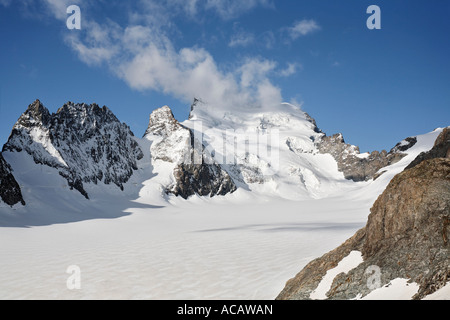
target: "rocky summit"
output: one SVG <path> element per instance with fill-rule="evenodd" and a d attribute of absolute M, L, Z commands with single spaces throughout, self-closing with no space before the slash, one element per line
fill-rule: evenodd
<path fill-rule="evenodd" d="M 54 114 L 50 114 L 40 101 L 36 99 L 21 116 L 14 126 L 9 139 L 3 148 L 3 152 L 20 152 L 24 151 L 32 157 L 35 163 L 52 167 L 58 170 L 59 174 L 67 180 L 70 187 L 77 190 L 88 199 L 88 195 L 84 188 L 83 183 L 96 183 L 115 184 L 121 189 L 137 168 L 137 160 L 142 158 L 143 154 L 130 129 L 126 124 L 122 124 L 107 107 L 100 108 L 98 105 L 76 104 L 68 102 Z"/>
<path fill-rule="evenodd" d="M 175 119 L 170 108 L 166 106 L 156 110 L 151 114 L 148 128 L 145 137 L 153 142 L 151 148 L 151 156 L 154 161 L 161 161 L 173 164 L 173 172 L 174 182 L 170 185 L 166 187 L 166 193 L 170 193 L 182 197 L 186 199 L 191 196 L 197 194 L 201 196 L 207 196 L 224 195 L 236 191 L 236 186 L 229 174 L 205 152 L 205 147 L 202 142 L 195 139 L 194 132 L 181 124 Z"/>
<path fill-rule="evenodd" d="M 412 299 L 421 299 L 444 286 L 450 280 L 450 159 L 448 155 L 448 149 L 443 152 L 442 147 L 448 139 L 448 130 L 444 130 L 435 143 L 435 149 L 418 157 L 417 164 L 399 174 L 392 179 L 387 188 L 374 204 L 366 226 L 338 248 L 311 262 L 294 278 L 289 281 L 283 291 L 279 294 L 278 299 L 312 299 L 312 294 L 328 271 L 334 268 L 353 251 L 360 251 L 364 261 L 348 272 L 339 274 L 334 278 L 330 287 L 326 294 L 327 299 L 346 299 L 363 298 L 375 289 L 370 286 L 370 266 L 377 266 L 380 271 L 380 286 L 388 285 L 394 279 L 406 279 L 411 283 L 417 284 L 418 289 Z M 431 155 L 446 155 L 441 157 Z"/>

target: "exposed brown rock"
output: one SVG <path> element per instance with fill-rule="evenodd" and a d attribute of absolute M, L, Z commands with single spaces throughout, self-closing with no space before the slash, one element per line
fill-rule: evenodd
<path fill-rule="evenodd" d="M 450 229 L 450 158 L 438 158 L 423 161 L 416 166 L 397 175 L 372 207 L 367 225 L 341 246 L 308 264 L 295 278 L 290 280 L 277 299 L 309 299 L 310 293 L 316 288 L 327 271 L 333 268 L 353 250 L 362 251 L 364 262 L 348 273 L 338 275 L 334 280 L 331 289 L 327 294 L 329 299 L 352 299 L 358 296 L 366 296 L 372 289 L 367 284 L 368 276 L 365 272 L 369 266 L 378 266 L 381 270 L 381 285 L 388 284 L 392 279 L 405 278 L 418 284 L 420 288 L 414 299 L 420 299 L 444 286 L 450 279 L 450 247 L 449 243 Z"/>
<path fill-rule="evenodd" d="M 414 167 L 423 161 L 430 159 L 439 158 L 450 158 L 450 127 L 444 129 L 442 133 L 437 138 L 433 147 L 430 151 L 421 153 L 415 160 L 408 165 L 406 169 L 409 169 Z"/>
<path fill-rule="evenodd" d="M 345 143 L 342 134 L 334 134 L 336 135 L 322 137 L 316 144 L 320 153 L 328 153 L 332 155 L 337 162 L 339 171 L 343 172 L 346 179 L 356 181 L 365 181 L 378 178 L 383 173 L 377 174 L 380 169 L 393 164 L 399 161 L 406 155 L 404 152 L 416 144 L 417 139 L 413 137 L 406 139 L 398 144 L 389 152 L 383 150 L 380 152 L 374 151 L 366 157 L 361 157 L 359 148 L 355 146 Z"/>

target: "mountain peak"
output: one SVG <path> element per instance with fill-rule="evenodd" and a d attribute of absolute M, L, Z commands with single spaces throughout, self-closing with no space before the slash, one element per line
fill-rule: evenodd
<path fill-rule="evenodd" d="M 48 109 L 42 104 L 40 100 L 36 99 L 33 103 L 29 105 L 27 109 L 21 116 L 17 121 L 16 126 L 19 125 L 26 127 L 29 127 L 38 124 L 47 125 L 50 119 L 50 113 Z"/>
<path fill-rule="evenodd" d="M 87 119 L 95 120 L 97 122 L 109 122 L 107 123 L 116 122 L 120 122 L 111 110 L 105 106 L 101 108 L 95 103 L 91 104 L 81 103 L 75 103 L 68 101 L 70 102 L 65 103 L 62 107 L 57 110 L 56 114 L 61 118 L 74 120 L 77 119 L 82 122 L 83 122 Z"/>
<path fill-rule="evenodd" d="M 102 182 L 106 184 L 115 184 L 121 189 L 137 168 L 137 161 L 144 156 L 128 125 L 119 122 L 115 115 L 106 107 L 101 108 L 96 104 L 75 103 L 69 102 L 65 104 L 55 113 L 51 114 L 37 99 L 18 120 L 3 150 L 10 152 L 20 152 L 24 151 L 32 157 L 35 163 L 46 165 L 58 170 L 59 175 L 66 178 L 70 187 L 77 190 L 88 199 L 88 195 L 82 184 Z"/>
<path fill-rule="evenodd" d="M 195 116 L 194 111 L 195 113 L 196 108 L 200 105 L 204 105 L 205 104 L 202 100 L 198 98 L 194 98 L 192 105 L 191 103 L 191 108 L 190 113 L 188 119 L 189 120 L 193 120 Z"/>
<path fill-rule="evenodd" d="M 148 127 L 144 136 L 150 134 L 167 137 L 172 132 L 179 128 L 181 125 L 175 118 L 170 107 L 164 106 L 160 108 L 153 111 L 150 115 L 149 123 Z"/>

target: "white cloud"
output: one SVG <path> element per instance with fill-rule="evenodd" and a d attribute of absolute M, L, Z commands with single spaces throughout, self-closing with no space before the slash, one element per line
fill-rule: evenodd
<path fill-rule="evenodd" d="M 208 10 L 213 10 L 222 18 L 226 20 L 233 19 L 259 6 L 270 8 L 274 8 L 273 4 L 271 0 L 206 0 L 205 8 Z"/>
<path fill-rule="evenodd" d="M 98 65 L 105 61 L 110 60 L 114 56 L 115 52 L 115 48 L 111 47 L 101 46 L 90 46 L 85 44 L 77 38 L 73 37 L 68 37 L 67 41 L 70 45 L 78 54 L 80 60 L 87 64 L 91 66 L 94 65 Z"/>
<path fill-rule="evenodd" d="M 249 10 L 258 5 L 269 5 L 269 0 L 252 0 L 245 2 L 230 0 L 226 1 L 210 0 L 192 0 L 184 2 L 180 0 L 169 0 L 170 7 L 163 7 L 159 2 L 142 0 L 129 15 L 128 25 L 122 26 L 108 19 L 101 22 L 90 20 L 88 15 L 83 17 L 81 31 L 65 33 L 65 41 L 83 62 L 91 66 L 104 66 L 135 90 L 160 92 L 189 103 L 196 97 L 221 110 L 232 108 L 255 107 L 266 107 L 281 103 L 281 90 L 272 83 L 269 76 L 275 74 L 276 62 L 258 58 L 248 58 L 243 63 L 230 66 L 223 70 L 207 50 L 196 46 L 176 49 L 169 37 L 171 18 L 175 13 L 167 9 L 172 8 L 194 15 L 203 6 L 208 10 L 214 10 L 225 19 Z M 56 19 L 66 19 L 67 15 L 65 9 L 61 15 L 61 10 L 70 0 L 42 0 Z M 83 10 L 84 2 L 76 1 Z M 237 41 L 243 46 L 244 37 Z"/>
<path fill-rule="evenodd" d="M 60 20 L 66 20 L 68 16 L 67 12 L 67 8 L 71 5 L 80 5 L 82 2 L 82 0 L 42 0 L 45 5 L 52 15 L 56 18 Z"/>
<path fill-rule="evenodd" d="M 12 1 L 13 0 L 0 0 L 0 5 L 2 5 L 6 7 L 10 5 Z"/>
<path fill-rule="evenodd" d="M 302 67 L 300 64 L 296 63 L 288 63 L 287 67 L 279 72 L 279 75 L 283 77 L 288 77 L 296 73 L 298 69 Z"/>
<path fill-rule="evenodd" d="M 312 20 L 303 20 L 296 22 L 293 26 L 288 29 L 291 37 L 294 40 L 300 37 L 300 36 L 304 36 L 314 32 L 318 30 L 320 30 L 320 26 L 315 21 L 311 19 Z"/>
<path fill-rule="evenodd" d="M 276 64 L 274 61 L 264 60 L 257 58 L 249 59 L 239 68 L 239 72 L 241 76 L 241 84 L 244 88 L 253 86 L 257 83 L 262 81 L 267 77 L 268 73 L 272 72 L 276 68 Z"/>
<path fill-rule="evenodd" d="M 274 106 L 278 106 L 282 101 L 281 89 L 275 86 L 266 78 L 260 82 L 257 86 L 257 100 L 260 104 L 261 108 L 265 109 L 269 109 Z"/>
<path fill-rule="evenodd" d="M 187 102 L 191 102 L 193 98 L 197 97 L 219 109 L 239 108 L 252 106 L 265 107 L 281 103 L 281 94 L 280 89 L 274 86 L 266 75 L 275 68 L 275 63 L 268 61 L 256 59 L 248 59 L 244 64 L 229 72 L 222 72 L 210 53 L 201 48 L 185 48 L 176 53 L 169 41 L 165 46 L 159 47 L 153 43 L 146 47 L 129 61 L 120 65 L 116 70 L 116 74 L 127 82 L 133 88 L 139 90 L 153 90 L 169 94 Z"/>
<path fill-rule="evenodd" d="M 82 8 L 86 9 L 90 4 L 84 0 L 14 0 L 15 3 L 17 3 L 21 15 L 28 18 L 39 20 L 44 20 L 49 18 L 54 18 L 65 22 L 69 15 L 67 13 L 67 8 L 71 5 L 83 5 Z M 13 1 L 11 0 L 0 0 L 0 5 L 9 6 Z"/>
<path fill-rule="evenodd" d="M 121 50 L 121 46 L 118 42 L 124 42 L 125 45 L 130 45 L 130 48 L 133 48 L 133 44 L 127 31 L 122 29 L 119 25 L 109 20 L 104 24 L 101 25 L 94 21 L 84 19 L 82 25 L 83 33 L 83 37 L 80 36 L 81 32 L 70 32 L 66 34 L 65 42 L 77 53 L 80 60 L 89 65 L 98 65 L 110 61 L 119 54 Z"/>
<path fill-rule="evenodd" d="M 139 5 L 143 8 L 150 9 L 145 12 L 159 13 L 156 16 L 182 15 L 199 20 L 208 12 L 212 12 L 224 20 L 229 20 L 234 19 L 258 7 L 270 8 L 274 7 L 272 0 L 167 0 L 163 1 L 157 0 L 139 0 Z M 164 13 L 163 15 L 159 14 Z"/>
<path fill-rule="evenodd" d="M 262 43 L 263 43 L 266 48 L 267 49 L 271 49 L 275 46 L 276 42 L 276 37 L 273 31 L 266 31 L 260 36 L 261 42 Z"/>
<path fill-rule="evenodd" d="M 191 16 L 195 16 L 197 14 L 199 7 L 199 0 L 169 0 L 166 2 L 170 5 L 169 6 L 173 5 L 177 6 L 182 9 L 185 13 Z"/>
<path fill-rule="evenodd" d="M 250 45 L 255 42 L 255 38 L 254 34 L 247 32 L 243 31 L 239 31 L 231 37 L 229 44 L 230 47 L 245 47 Z"/>

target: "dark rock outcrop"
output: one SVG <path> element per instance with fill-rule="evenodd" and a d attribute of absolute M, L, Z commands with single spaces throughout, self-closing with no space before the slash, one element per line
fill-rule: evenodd
<path fill-rule="evenodd" d="M 404 152 L 416 144 L 417 140 L 415 137 L 408 138 L 398 144 L 389 152 L 385 150 L 381 151 L 382 152 L 375 151 L 366 156 L 361 155 L 358 147 L 345 143 L 342 133 L 331 136 L 323 136 L 320 140 L 315 143 L 320 153 L 326 154 L 327 153 L 332 155 L 337 162 L 339 171 L 343 172 L 346 179 L 356 181 L 354 182 L 365 181 L 378 177 L 377 173 L 380 169 L 395 163 L 401 160 L 405 156 Z"/>
<path fill-rule="evenodd" d="M 180 164 L 175 168 L 174 175 L 177 183 L 170 188 L 169 192 L 181 197 L 186 198 L 195 194 L 202 196 L 224 195 L 236 191 L 236 187 L 233 181 L 226 171 L 222 169 L 217 165 L 206 165 L 184 164 Z"/>
<path fill-rule="evenodd" d="M 370 274 L 369 267 L 376 266 L 380 268 L 380 285 L 382 286 L 397 278 L 409 279 L 421 286 L 413 299 L 421 299 L 444 286 L 450 279 L 450 158 L 436 158 L 422 161 L 418 165 L 395 176 L 386 189 L 373 206 L 366 226 L 338 248 L 311 262 L 294 278 L 289 280 L 277 299 L 308 299 L 328 270 L 333 268 L 352 251 L 360 251 L 365 261 L 346 274 L 342 273 L 335 277 L 327 295 L 328 299 L 351 299 L 365 296 L 373 290 L 368 284 Z"/>
<path fill-rule="evenodd" d="M 145 135 L 153 135 L 159 137 L 158 141 L 154 142 L 151 148 L 152 160 L 159 160 L 176 164 L 173 174 L 175 179 L 175 183 L 167 187 L 166 192 L 182 197 L 186 199 L 191 196 L 197 194 L 201 196 L 208 196 L 225 195 L 233 192 L 237 189 L 233 180 L 228 173 L 205 152 L 205 147 L 201 141 L 197 141 L 193 131 L 180 124 L 174 117 L 170 108 L 166 106 L 154 111 L 150 116 L 149 125 Z"/>
<path fill-rule="evenodd" d="M 437 158 L 450 158 L 450 127 L 443 129 L 443 131 L 438 137 L 433 147 L 430 151 L 421 153 L 417 158 L 406 167 L 406 169 L 410 169 L 416 166 L 422 162 L 426 160 Z"/>
<path fill-rule="evenodd" d="M 0 200 L 10 206 L 13 206 L 19 203 L 25 206 L 25 201 L 24 201 L 21 190 L 19 185 L 13 176 L 11 168 L 8 163 L 4 159 L 2 154 L 0 152 Z"/>
<path fill-rule="evenodd" d="M 123 184 L 127 182 L 137 167 L 137 160 L 142 158 L 143 154 L 130 129 L 126 124 L 122 124 L 107 107 L 100 108 L 98 105 L 76 104 L 69 102 L 59 109 L 55 114 L 51 114 L 38 99 L 20 116 L 14 127 L 8 141 L 3 148 L 3 152 L 25 152 L 32 156 L 35 163 L 49 166 L 57 169 L 60 175 L 67 179 L 69 186 L 88 198 L 88 195 L 84 188 L 84 183 L 96 183 L 114 184 L 123 190 Z"/>

